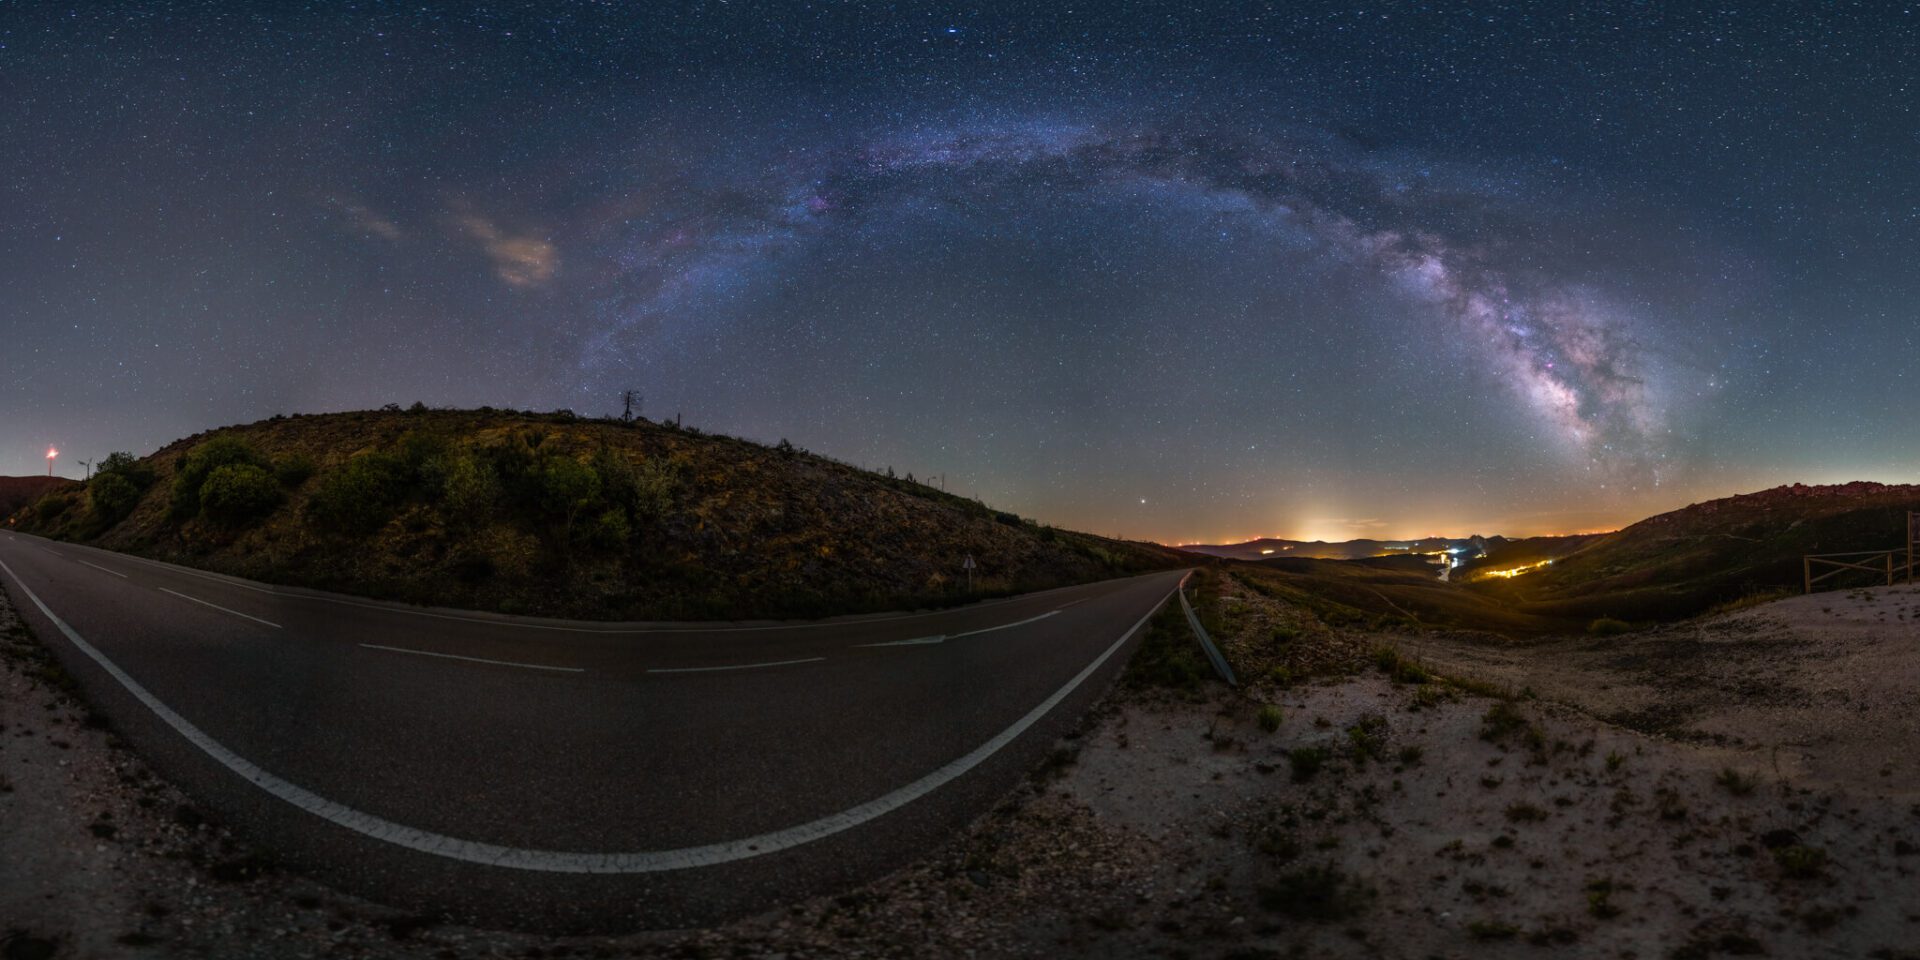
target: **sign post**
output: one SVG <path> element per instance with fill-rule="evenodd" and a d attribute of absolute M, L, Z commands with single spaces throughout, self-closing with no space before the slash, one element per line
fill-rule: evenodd
<path fill-rule="evenodd" d="M 973 572 L 976 566 L 974 559 L 969 553 L 965 558 L 963 564 L 963 569 L 967 571 L 968 585 L 968 592 L 971 593 L 973 589 Z"/>

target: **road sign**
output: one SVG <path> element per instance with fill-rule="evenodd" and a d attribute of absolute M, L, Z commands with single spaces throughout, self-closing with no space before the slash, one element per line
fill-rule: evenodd
<path fill-rule="evenodd" d="M 968 584 L 968 592 L 971 593 L 973 586 L 973 572 L 976 566 L 974 559 L 969 553 L 965 558 L 963 564 L 963 569 L 967 572 Z"/>
<path fill-rule="evenodd" d="M 975 569 L 976 565 L 972 555 L 967 555 L 963 564 L 963 569 L 970 570 Z"/>

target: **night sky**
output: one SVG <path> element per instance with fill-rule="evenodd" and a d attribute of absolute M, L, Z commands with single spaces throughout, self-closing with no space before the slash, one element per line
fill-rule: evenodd
<path fill-rule="evenodd" d="M 271 415 L 413 403 L 618 412 L 621 389 L 645 394 L 645 414 L 945 480 L 950 489 L 1066 527 L 1165 541 L 1556 532 L 1608 528 L 1685 503 L 1790 481 L 1914 480 L 1920 452 L 1920 7 L 1897 4 L 1728 4 L 1689 13 L 1672 4 L 1009 4 L 978 7 L 724 2 L 689 4 L 154 4 L 0 3 L 0 474 L 43 473 L 48 443 L 75 460 Z"/>

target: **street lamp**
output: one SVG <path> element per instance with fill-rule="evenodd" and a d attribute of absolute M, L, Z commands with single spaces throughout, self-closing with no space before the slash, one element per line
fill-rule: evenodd
<path fill-rule="evenodd" d="M 54 447 L 50 446 L 46 456 L 48 463 L 48 476 L 52 477 L 53 464 L 58 452 Z"/>

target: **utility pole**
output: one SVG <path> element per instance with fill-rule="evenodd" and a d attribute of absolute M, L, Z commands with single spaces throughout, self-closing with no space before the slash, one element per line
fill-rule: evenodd
<path fill-rule="evenodd" d="M 643 403 L 643 398 L 639 392 L 632 390 L 627 390 L 622 393 L 623 407 L 623 413 L 622 418 L 624 422 L 631 422 L 636 414 L 636 408 Z"/>

